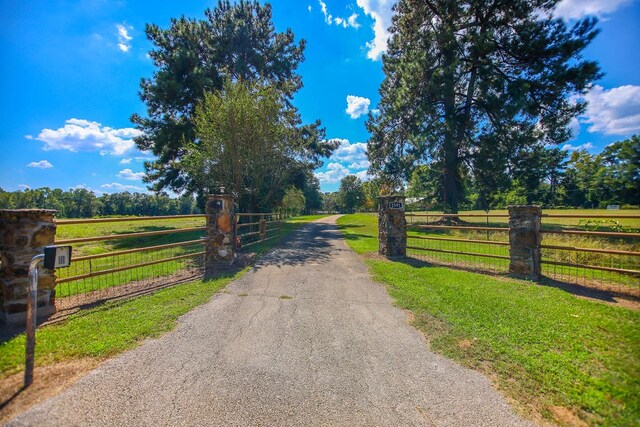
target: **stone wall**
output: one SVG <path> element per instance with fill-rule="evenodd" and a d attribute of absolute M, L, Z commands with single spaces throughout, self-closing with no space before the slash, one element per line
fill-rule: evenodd
<path fill-rule="evenodd" d="M 44 252 L 44 247 L 53 244 L 56 230 L 53 210 L 26 209 L 24 210 L 0 210 L 0 320 L 11 326 L 17 326 L 24 325 L 26 318 L 28 283 L 28 268 L 33 257 Z M 39 273 L 38 296 L 38 318 L 49 316 L 55 312 L 55 280 L 54 271 L 41 268 Z"/>
<path fill-rule="evenodd" d="M 405 196 L 380 196 L 378 200 L 379 236 L 379 254 L 388 257 L 401 257 L 406 256 L 407 237 L 405 211 Z"/>
<path fill-rule="evenodd" d="M 230 195 L 223 194 L 221 195 L 212 195 L 208 197 L 205 207 L 207 234 L 205 244 L 205 276 L 210 276 L 220 269 L 223 269 L 232 265 L 236 257 L 235 250 L 235 237 L 236 221 L 233 197 Z"/>
<path fill-rule="evenodd" d="M 509 216 L 509 229 L 510 257 L 509 274 L 519 278 L 534 280 L 539 280 L 541 275 L 541 235 L 540 231 L 541 225 L 541 208 L 538 206 L 522 205 L 508 206 Z"/>

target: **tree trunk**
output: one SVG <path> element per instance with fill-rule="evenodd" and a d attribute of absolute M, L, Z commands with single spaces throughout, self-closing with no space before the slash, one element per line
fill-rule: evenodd
<path fill-rule="evenodd" d="M 444 64 L 444 71 L 445 75 L 444 82 L 444 112 L 445 130 L 443 144 L 444 169 L 443 173 L 444 201 L 444 213 L 458 213 L 458 178 L 458 148 L 456 144 L 457 117 L 455 101 L 455 69 L 454 65 L 456 44 L 453 29 L 449 28 L 443 36 Z M 452 222 L 448 220 L 445 222 Z"/>

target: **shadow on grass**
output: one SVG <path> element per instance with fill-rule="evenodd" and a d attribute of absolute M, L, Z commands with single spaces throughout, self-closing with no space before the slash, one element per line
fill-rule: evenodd
<path fill-rule="evenodd" d="M 536 285 L 555 288 L 578 297 L 586 298 L 615 305 L 620 304 L 620 299 L 631 301 L 636 303 L 640 302 L 640 297 L 610 290 L 604 290 L 582 285 L 559 281 L 543 276 L 539 282 L 526 281 L 532 285 Z M 429 268 L 438 267 L 492 276 L 502 278 L 516 280 L 522 280 L 510 276 L 505 273 L 501 273 L 462 266 L 442 265 L 425 261 L 410 257 L 391 257 L 386 260 L 393 262 L 398 262 L 416 268 Z"/>

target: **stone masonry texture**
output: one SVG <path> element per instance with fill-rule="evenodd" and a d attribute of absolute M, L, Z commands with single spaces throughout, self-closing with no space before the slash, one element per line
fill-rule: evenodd
<path fill-rule="evenodd" d="M 379 238 L 379 254 L 389 257 L 401 257 L 406 256 L 407 236 L 406 229 L 405 206 L 405 196 L 380 196 L 378 200 Z"/>
<path fill-rule="evenodd" d="M 541 210 L 540 206 L 523 205 L 508 206 L 509 216 L 510 265 L 509 268 L 509 274 L 519 278 L 531 280 L 539 280 L 541 273 L 541 235 L 540 231 L 541 225 Z"/>
<path fill-rule="evenodd" d="M 35 256 L 44 252 L 44 247 L 53 244 L 56 230 L 53 210 L 30 209 L 18 210 L 0 210 L 0 320 L 10 326 L 18 326 L 24 323 L 26 315 L 28 284 L 28 270 L 31 259 Z M 55 278 L 54 271 L 41 268 L 39 273 L 38 294 L 38 316 L 43 317 L 55 313 Z"/>

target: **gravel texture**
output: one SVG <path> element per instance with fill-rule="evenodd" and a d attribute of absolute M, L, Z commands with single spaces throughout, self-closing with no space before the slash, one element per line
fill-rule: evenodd
<path fill-rule="evenodd" d="M 413 425 L 462 426 L 517 426 L 531 424 L 518 416 L 484 376 L 429 351 L 423 337 L 408 324 L 405 312 L 393 306 L 383 286 L 372 281 L 360 257 L 348 249 L 335 224 L 335 216 L 303 226 L 279 248 L 259 260 L 252 271 L 230 285 L 207 303 L 181 318 L 177 329 L 103 364 L 63 393 L 36 406 L 12 421 L 9 425 L 149 425 L 294 426 L 298 425 L 389 426 Z"/>

